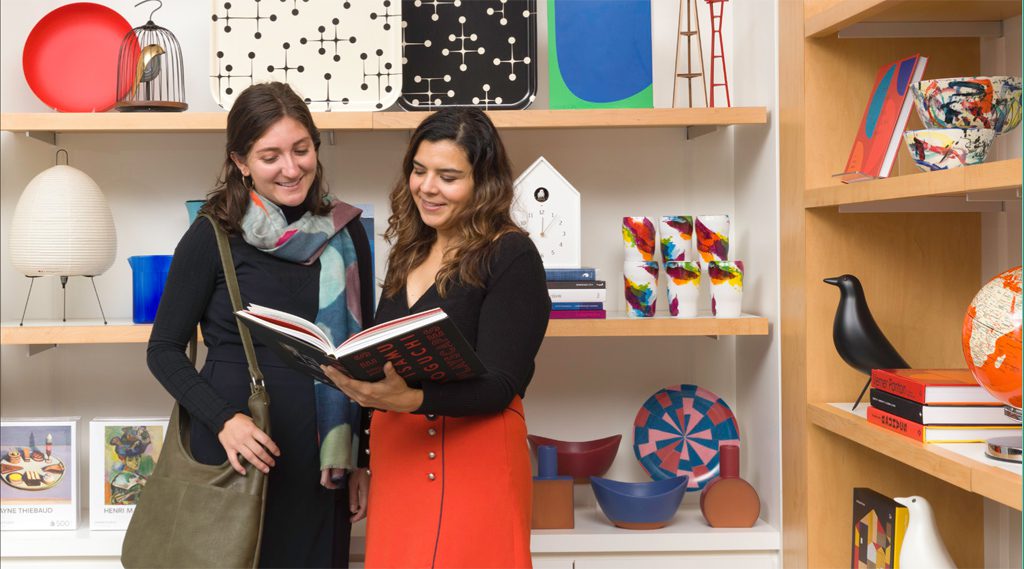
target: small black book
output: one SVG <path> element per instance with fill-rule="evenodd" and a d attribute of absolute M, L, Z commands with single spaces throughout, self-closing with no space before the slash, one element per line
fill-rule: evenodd
<path fill-rule="evenodd" d="M 338 346 L 333 346 L 321 329 L 312 322 L 288 313 L 250 304 L 247 309 L 236 312 L 255 338 L 272 349 L 288 365 L 333 387 L 333 382 L 321 371 L 320 364 L 333 366 L 352 378 L 367 381 L 378 381 L 384 378 L 383 365 L 390 360 L 398 374 L 411 383 L 430 381 L 443 382 L 473 378 L 485 373 L 486 369 L 468 342 L 442 309 L 436 308 L 374 326 L 354 335 Z"/>
<path fill-rule="evenodd" d="M 547 289 L 606 289 L 606 282 L 603 280 L 592 280 L 590 281 L 547 281 Z"/>

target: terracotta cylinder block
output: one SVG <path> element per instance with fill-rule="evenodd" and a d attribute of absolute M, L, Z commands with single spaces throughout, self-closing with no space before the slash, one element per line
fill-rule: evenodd
<path fill-rule="evenodd" d="M 560 477 L 556 479 L 543 479 L 535 478 L 533 484 L 533 507 L 531 528 L 536 529 L 574 529 L 573 490 L 573 479 L 566 477 Z"/>

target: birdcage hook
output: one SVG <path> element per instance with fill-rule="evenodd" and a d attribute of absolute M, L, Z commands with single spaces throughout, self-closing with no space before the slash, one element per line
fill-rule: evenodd
<path fill-rule="evenodd" d="M 150 2 L 158 2 L 159 6 L 152 11 L 148 19 L 148 23 L 152 23 L 155 12 L 162 8 L 162 0 L 143 0 L 134 6 L 138 7 L 145 3 Z"/>
<path fill-rule="evenodd" d="M 65 161 L 65 165 L 69 165 L 69 152 L 65 149 L 61 148 L 56 151 L 55 156 L 55 164 L 59 165 L 60 155 L 62 153 L 64 153 Z"/>

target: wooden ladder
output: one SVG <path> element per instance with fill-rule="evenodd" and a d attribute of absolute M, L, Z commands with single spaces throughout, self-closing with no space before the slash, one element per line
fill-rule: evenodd
<path fill-rule="evenodd" d="M 694 79 L 700 78 L 703 92 L 705 105 L 707 105 L 707 85 L 704 79 L 704 66 L 700 33 L 699 19 L 696 13 L 696 4 L 691 7 L 691 3 L 697 0 L 680 0 L 678 27 L 679 32 L 677 39 L 675 54 L 675 77 L 673 85 L 672 107 L 676 106 L 676 92 L 679 79 L 682 78 L 688 80 L 688 107 L 693 107 L 693 87 L 692 83 Z M 680 43 L 685 36 L 687 60 L 686 72 L 679 72 Z M 700 66 L 700 72 L 694 71 L 692 67 L 692 41 L 695 37 L 697 42 Z M 683 26 L 684 13 L 686 21 L 685 30 Z"/>
<path fill-rule="evenodd" d="M 709 107 L 715 107 L 715 87 L 724 87 L 726 99 L 726 106 L 731 107 L 722 34 L 724 5 L 727 0 L 706 0 L 709 6 L 710 11 L 712 31 L 711 40 L 710 74 L 711 78 Z M 720 61 L 722 76 L 722 82 L 716 82 L 715 77 L 716 59 Z M 715 8 L 718 4 L 717 14 Z"/>

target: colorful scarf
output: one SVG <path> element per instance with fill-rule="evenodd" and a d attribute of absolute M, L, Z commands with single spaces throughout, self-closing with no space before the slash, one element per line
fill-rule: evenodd
<path fill-rule="evenodd" d="M 335 346 L 362 329 L 359 277 L 355 245 L 345 226 L 360 215 L 361 210 L 331 197 L 326 198 L 333 208 L 328 216 L 316 216 L 307 211 L 298 221 L 288 224 L 280 207 L 250 190 L 250 204 L 241 222 L 244 241 L 264 252 L 291 262 L 308 265 L 320 260 L 319 301 L 315 322 Z M 321 468 L 348 468 L 353 465 L 352 448 L 353 435 L 359 432 L 360 407 L 339 391 L 314 380 Z"/>

